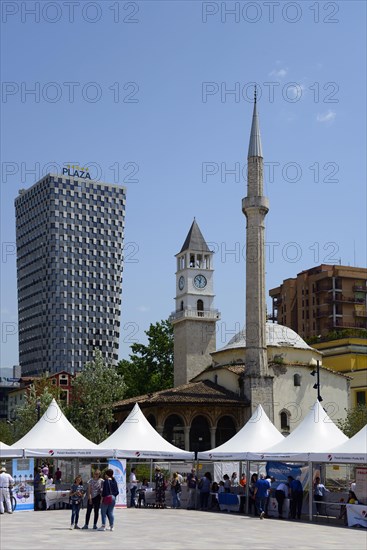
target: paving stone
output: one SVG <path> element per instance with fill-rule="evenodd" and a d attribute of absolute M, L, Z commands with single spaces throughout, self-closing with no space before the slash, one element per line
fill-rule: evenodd
<path fill-rule="evenodd" d="M 242 550 L 323 550 L 352 548 L 356 550 L 367 550 L 367 533 L 366 529 L 350 528 L 338 525 L 271 519 L 260 520 L 254 517 L 231 513 L 190 511 L 183 509 L 121 509 L 115 510 L 115 530 L 102 532 L 91 529 L 85 530 L 69 530 L 71 514 L 70 510 L 51 510 L 44 512 L 19 512 L 12 515 L 6 514 L 0 516 L 0 550 L 37 550 L 51 548 L 55 550 L 74 548 L 89 550 L 111 548 L 119 550 Z M 85 510 L 81 510 L 79 525 L 84 524 Z"/>

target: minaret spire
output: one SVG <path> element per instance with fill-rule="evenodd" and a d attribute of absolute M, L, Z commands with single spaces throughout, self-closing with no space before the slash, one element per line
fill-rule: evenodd
<path fill-rule="evenodd" d="M 254 98 L 254 106 L 253 111 L 252 124 L 250 138 L 248 153 L 248 158 L 253 157 L 263 157 L 261 141 L 259 121 L 257 111 L 257 91 L 255 85 Z"/>
<path fill-rule="evenodd" d="M 260 134 L 259 120 L 257 112 L 257 95 L 255 87 L 253 115 L 248 155 L 247 197 L 242 200 L 242 208 L 247 220 L 246 243 L 246 354 L 245 359 L 246 371 L 247 375 L 266 376 L 268 372 L 266 336 L 266 312 L 265 289 L 265 217 L 269 209 L 268 199 L 263 194 L 263 158 Z"/>

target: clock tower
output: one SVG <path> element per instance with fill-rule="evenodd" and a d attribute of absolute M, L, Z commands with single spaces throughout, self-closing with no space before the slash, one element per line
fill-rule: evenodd
<path fill-rule="evenodd" d="M 214 293 L 213 288 L 213 255 L 204 239 L 195 218 L 180 252 L 176 256 L 177 265 L 176 278 L 176 309 L 170 317 L 174 330 L 174 387 L 179 386 L 188 382 L 212 363 L 211 353 L 216 351 L 216 322 L 220 317 L 219 312 L 213 308 Z"/>

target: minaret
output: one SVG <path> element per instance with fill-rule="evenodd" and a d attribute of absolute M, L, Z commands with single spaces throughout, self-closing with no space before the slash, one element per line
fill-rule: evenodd
<path fill-rule="evenodd" d="M 216 351 L 216 323 L 220 316 L 219 312 L 213 308 L 214 293 L 213 288 L 213 253 L 208 246 L 195 219 L 194 220 L 180 252 L 176 255 L 177 260 L 176 283 L 176 310 L 170 316 L 174 331 L 174 387 L 185 384 L 200 373 L 212 363 L 211 353 Z"/>
<path fill-rule="evenodd" d="M 265 288 L 265 217 L 269 209 L 268 199 L 263 195 L 263 159 L 255 87 L 254 105 L 251 132 L 248 153 L 248 174 L 247 195 L 242 202 L 242 208 L 247 220 L 246 245 L 246 353 L 245 357 L 246 375 L 267 376 L 268 370 L 266 339 L 266 311 Z"/>

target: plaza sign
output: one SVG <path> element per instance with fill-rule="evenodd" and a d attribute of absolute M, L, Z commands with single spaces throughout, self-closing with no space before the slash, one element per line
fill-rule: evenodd
<path fill-rule="evenodd" d="M 76 177 L 80 178 L 91 179 L 90 173 L 88 172 L 88 168 L 81 168 L 78 166 L 68 166 L 63 168 L 63 175 L 66 175 L 72 177 Z"/>

